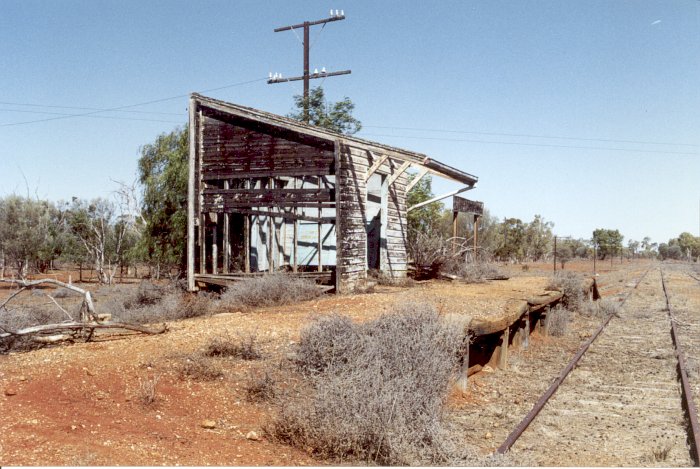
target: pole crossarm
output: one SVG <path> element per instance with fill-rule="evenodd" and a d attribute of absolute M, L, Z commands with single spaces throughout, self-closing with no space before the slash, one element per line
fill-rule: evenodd
<path fill-rule="evenodd" d="M 306 26 L 312 26 L 345 19 L 345 15 L 338 15 L 327 18 L 315 21 L 300 23 L 295 25 L 285 26 L 274 29 L 274 32 L 279 32 L 296 29 L 302 28 Z"/>
<path fill-rule="evenodd" d="M 351 70 L 342 70 L 344 71 L 332 72 L 326 72 L 312 73 L 308 75 L 308 79 L 315 79 L 343 75 L 351 74 Z M 296 77 L 282 78 L 272 78 L 268 79 L 267 83 L 270 84 L 282 83 L 294 81 L 300 81 L 305 79 L 305 76 L 294 76 Z"/>

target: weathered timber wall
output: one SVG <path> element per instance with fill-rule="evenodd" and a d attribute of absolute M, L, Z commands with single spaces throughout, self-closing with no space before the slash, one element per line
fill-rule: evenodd
<path fill-rule="evenodd" d="M 364 285 L 367 277 L 367 239 L 365 222 L 366 218 L 365 208 L 366 192 L 365 176 L 367 169 L 367 156 L 366 152 L 341 143 L 338 151 L 339 155 L 339 166 L 336 177 L 337 204 L 342 215 L 336 222 L 336 227 L 339 231 L 339 238 L 336 255 L 337 261 L 336 267 L 337 283 L 339 292 L 348 292 Z"/>

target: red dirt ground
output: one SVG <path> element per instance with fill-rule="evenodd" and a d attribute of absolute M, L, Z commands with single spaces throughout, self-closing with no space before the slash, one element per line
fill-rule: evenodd
<path fill-rule="evenodd" d="M 371 319 L 400 301 L 430 301 L 445 312 L 495 312 L 506 297 L 520 298 L 528 293 L 539 293 L 548 281 L 545 266 L 530 266 L 530 271 L 510 280 L 471 285 L 434 281 L 408 288 L 378 287 L 377 293 L 326 297 L 293 305 L 242 312 L 233 311 L 213 316 L 171 323 L 169 333 L 156 336 L 126 334 L 99 338 L 95 342 L 47 348 L 27 353 L 0 355 L 0 465 L 21 465 L 321 465 L 326 463 L 302 451 L 270 441 L 264 434 L 264 425 L 275 412 L 271 406 L 245 401 L 245 387 L 255 372 L 267 367 L 278 367 L 298 337 L 300 328 L 314 317 L 335 312 L 360 320 Z M 225 374 L 220 380 L 204 382 L 181 378 L 179 371 L 184 355 L 204 348 L 209 340 L 222 332 L 236 333 L 256 332 L 265 355 L 263 360 L 250 362 L 228 359 L 217 360 Z M 155 405 L 145 406 L 139 402 L 140 383 L 158 377 Z M 461 407 L 476 397 L 455 396 L 454 403 Z M 207 419 L 216 421 L 215 429 L 204 429 L 201 424 Z M 588 266 L 569 263 L 566 268 L 584 271 Z M 246 437 L 252 430 L 260 436 L 259 441 Z M 521 266 L 511 266 L 510 270 L 516 275 Z M 0 298 L 6 297 L 10 290 L 2 289 Z M 286 387 L 292 383 L 280 382 L 277 386 Z M 541 345 L 533 340 L 533 348 Z"/>

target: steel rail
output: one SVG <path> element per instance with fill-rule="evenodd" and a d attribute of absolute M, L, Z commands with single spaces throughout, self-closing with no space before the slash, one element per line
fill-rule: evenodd
<path fill-rule="evenodd" d="M 689 441 L 691 448 L 691 453 L 696 467 L 700 467 L 700 456 L 699 452 L 700 446 L 700 428 L 698 424 L 697 409 L 694 403 L 692 395 L 692 391 L 689 383 L 684 355 L 679 339 L 674 317 L 671 306 L 668 292 L 662 269 L 660 268 L 663 289 L 665 296 L 667 308 L 671 324 L 671 334 L 678 363 L 678 373 L 680 377 L 682 388 L 684 409 L 687 414 L 689 425 Z"/>
<path fill-rule="evenodd" d="M 591 338 L 583 345 L 565 368 L 554 381 L 543 395 L 538 400 L 530 411 L 508 436 L 504 442 L 496 450 L 496 454 L 503 454 L 508 451 L 536 417 L 564 380 L 575 367 L 591 345 L 603 331 L 613 317 L 612 313 L 597 330 Z M 646 276 L 651 269 L 648 269 L 640 278 L 633 288 L 619 305 L 622 307 L 632 293 L 638 286 Z"/>

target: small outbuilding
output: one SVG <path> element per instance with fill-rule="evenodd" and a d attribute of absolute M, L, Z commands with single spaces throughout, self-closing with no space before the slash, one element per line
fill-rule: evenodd
<path fill-rule="evenodd" d="M 226 285 L 241 278 L 279 271 L 310 278 L 334 287 L 338 293 L 363 287 L 369 269 L 375 269 L 392 278 L 404 278 L 407 272 L 407 217 L 406 193 L 427 173 L 460 183 L 459 188 L 432 201 L 474 188 L 476 177 L 421 154 L 338 133 L 273 114 L 193 94 L 189 109 L 189 165 L 187 250 L 188 288 L 193 291 L 201 284 Z M 411 180 L 408 174 L 409 167 L 418 171 Z"/>

